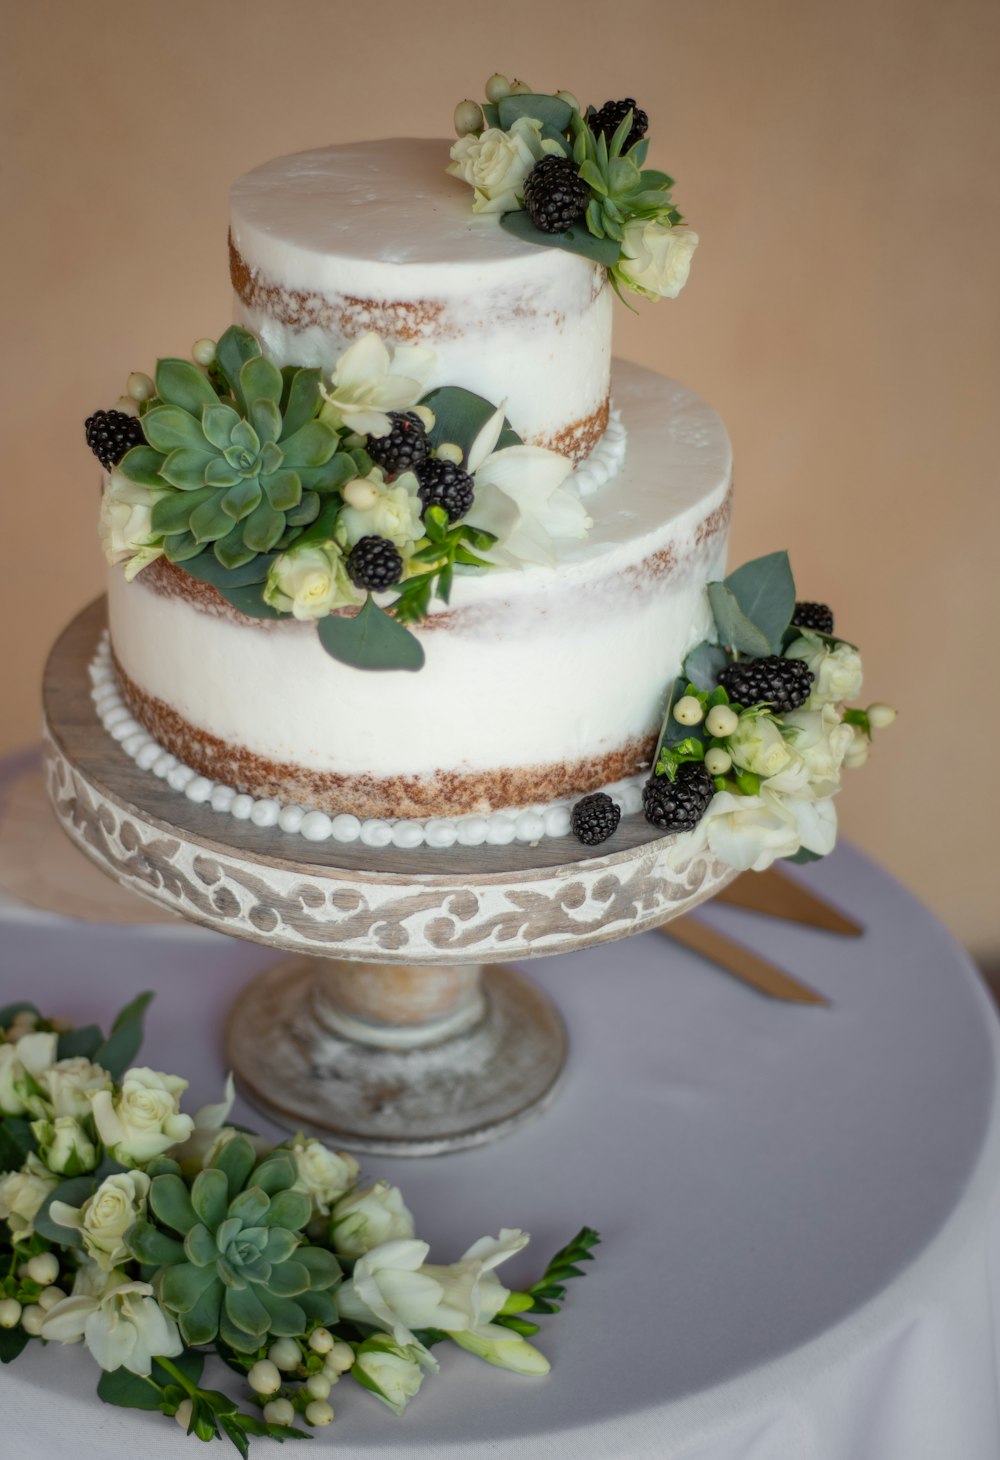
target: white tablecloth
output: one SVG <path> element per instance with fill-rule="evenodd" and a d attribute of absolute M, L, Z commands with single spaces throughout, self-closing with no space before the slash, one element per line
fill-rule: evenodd
<path fill-rule="evenodd" d="M 402 1185 L 435 1261 L 455 1259 L 474 1238 L 508 1224 L 531 1230 L 533 1246 L 503 1272 L 507 1281 L 530 1281 L 550 1253 L 586 1222 L 603 1232 L 597 1262 L 537 1340 L 554 1362 L 546 1380 L 518 1379 L 452 1350 L 400 1422 L 348 1380 L 332 1391 L 337 1421 L 314 1438 L 312 1450 L 344 1459 L 580 1460 L 998 1460 L 1000 1442 L 995 1321 L 1000 1288 L 1000 1121 L 996 1085 L 997 1034 L 991 1005 L 966 957 L 924 909 L 869 862 L 844 847 L 827 862 L 795 873 L 863 921 L 869 932 L 856 942 L 717 906 L 706 917 L 816 985 L 835 1000 L 831 1009 L 783 1005 L 762 998 L 654 934 L 530 965 L 564 1010 L 572 1039 L 570 1071 L 558 1100 L 540 1120 L 491 1147 L 428 1161 L 365 1163 Z M 226 1009 L 248 976 L 269 965 L 272 953 L 197 929 L 88 926 L 8 908 L 0 911 L 0 999 L 28 995 L 54 1014 L 104 1022 L 140 989 L 156 988 L 143 1060 L 190 1077 L 189 1108 L 217 1097 L 224 1072 L 218 1042 Z M 0 1375 L 0 1452 L 22 1460 L 113 1460 L 139 1453 L 156 1460 L 196 1453 L 172 1423 L 101 1406 L 92 1394 L 97 1372 L 83 1350 L 35 1347 Z M 244 1108 L 239 1116 L 260 1130 L 267 1124 Z"/>

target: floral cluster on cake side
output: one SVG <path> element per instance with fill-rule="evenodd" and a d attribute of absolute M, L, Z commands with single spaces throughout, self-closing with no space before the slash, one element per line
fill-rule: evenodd
<path fill-rule="evenodd" d="M 47 1019 L 25 1001 L 0 1009 L 0 1363 L 15 1361 L 32 1342 L 83 1344 L 102 1371 L 97 1393 L 105 1403 L 163 1413 L 202 1441 L 228 1437 L 245 1458 L 251 1437 L 302 1438 L 335 1418 L 330 1391 L 348 1376 L 399 1415 L 440 1363 L 432 1350 L 449 1341 L 497 1367 L 528 1376 L 548 1373 L 549 1361 L 529 1340 L 540 1330 L 532 1316 L 558 1312 L 568 1279 L 579 1275 L 599 1235 L 585 1227 L 529 1287 L 511 1292 L 497 1278 L 498 1267 L 526 1247 L 528 1234 L 512 1228 L 474 1242 L 457 1262 L 433 1265 L 400 1190 L 386 1181 L 364 1181 L 354 1158 L 301 1135 L 275 1146 L 228 1123 L 234 1095 L 230 1078 L 223 1101 L 190 1115 L 181 1108 L 187 1080 L 132 1063 L 140 1047 L 147 993 L 121 1013 L 107 1039 L 95 1025 L 74 1029 Z M 241 1401 L 202 1382 L 207 1359 L 221 1359 L 242 1381 Z"/>

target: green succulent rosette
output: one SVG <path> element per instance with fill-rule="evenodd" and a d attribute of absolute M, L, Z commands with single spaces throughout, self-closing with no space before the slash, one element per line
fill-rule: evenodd
<path fill-rule="evenodd" d="M 196 1346 L 220 1340 L 238 1354 L 254 1354 L 273 1337 L 295 1337 L 336 1320 L 336 1307 L 331 1295 L 341 1279 L 340 1265 L 329 1250 L 309 1245 L 303 1231 L 311 1216 L 310 1197 L 293 1189 L 298 1174 L 294 1155 L 278 1148 L 259 1162 L 250 1141 L 239 1135 L 226 1142 L 210 1165 L 188 1187 L 175 1163 L 165 1159 L 153 1164 L 147 1216 L 133 1225 L 125 1238 L 130 1252 L 143 1266 L 164 1310 L 176 1320 L 185 1344 Z"/>
<path fill-rule="evenodd" d="M 159 359 L 155 376 L 156 394 L 142 414 L 142 428 L 147 444 L 133 447 L 120 462 L 121 472 L 134 483 L 164 492 L 153 506 L 151 524 L 169 561 L 183 564 L 210 549 L 221 567 L 236 570 L 260 555 L 284 549 L 319 515 L 324 495 L 334 491 L 359 472 L 356 457 L 341 449 L 341 435 L 317 418 L 322 403 L 319 369 L 290 367 L 282 370 L 263 357 L 257 338 L 235 325 L 220 338 L 210 374 L 185 359 Z"/>

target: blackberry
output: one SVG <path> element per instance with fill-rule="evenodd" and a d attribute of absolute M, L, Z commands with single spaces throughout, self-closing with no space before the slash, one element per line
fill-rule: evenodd
<path fill-rule="evenodd" d="M 414 469 L 427 458 L 430 452 L 430 443 L 423 422 L 415 412 L 389 411 L 388 416 L 393 424 L 389 433 L 381 437 L 368 435 L 366 448 L 373 461 L 391 476 Z"/>
<path fill-rule="evenodd" d="M 619 806 L 605 793 L 601 792 L 585 796 L 574 806 L 571 815 L 571 830 L 580 842 L 589 846 L 597 845 L 611 837 L 619 825 L 621 814 Z"/>
<path fill-rule="evenodd" d="M 826 604 L 811 602 L 797 602 L 791 622 L 793 626 L 810 629 L 825 634 L 832 635 L 834 628 L 834 617 L 831 609 Z"/>
<path fill-rule="evenodd" d="M 643 789 L 643 807 L 646 820 L 661 832 L 682 832 L 692 830 L 702 818 L 715 792 L 714 781 L 701 762 L 685 761 L 679 766 L 674 781 L 665 775 L 651 777 Z"/>
<path fill-rule="evenodd" d="M 85 426 L 87 444 L 108 471 L 116 465 L 133 446 L 146 444 L 140 420 L 116 409 L 97 411 L 86 419 Z"/>
<path fill-rule="evenodd" d="M 565 156 L 547 155 L 537 162 L 528 175 L 524 187 L 524 206 L 534 224 L 544 233 L 562 233 L 584 216 L 590 199 L 589 185 L 580 177 L 575 163 Z"/>
<path fill-rule="evenodd" d="M 361 538 L 350 551 L 346 561 L 347 572 L 355 585 L 363 589 L 378 591 L 390 588 L 400 580 L 403 570 L 403 560 L 393 543 L 384 537 L 369 534 Z"/>
<path fill-rule="evenodd" d="M 808 699 L 814 676 L 802 661 L 778 656 L 769 656 L 736 662 L 718 674 L 718 681 L 726 690 L 731 700 L 746 708 L 767 703 L 778 714 L 789 712 L 799 707 Z"/>
<path fill-rule="evenodd" d="M 446 512 L 449 522 L 454 522 L 465 516 L 472 508 L 474 497 L 474 482 L 470 474 L 461 467 L 444 459 L 431 457 L 417 466 L 418 493 L 425 510 L 432 506 L 440 507 Z"/>
<path fill-rule="evenodd" d="M 633 124 L 624 144 L 623 152 L 630 149 L 645 136 L 648 126 L 648 116 L 645 111 L 637 107 L 634 99 L 627 98 L 617 101 L 608 101 L 600 109 L 593 112 L 588 118 L 589 125 L 595 136 L 604 135 L 609 147 L 616 131 L 630 110 L 633 112 Z"/>

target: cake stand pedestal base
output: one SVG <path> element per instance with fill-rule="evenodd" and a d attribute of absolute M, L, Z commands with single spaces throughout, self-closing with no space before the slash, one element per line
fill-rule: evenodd
<path fill-rule="evenodd" d="M 503 965 L 383 965 L 307 957 L 283 962 L 255 980 L 235 1004 L 227 1028 L 227 1055 L 245 1097 L 276 1122 L 353 1150 L 396 1156 L 428 1156 L 479 1145 L 501 1136 L 543 1110 L 553 1096 L 566 1058 L 566 1029 L 554 1005 L 528 977 Z"/>

